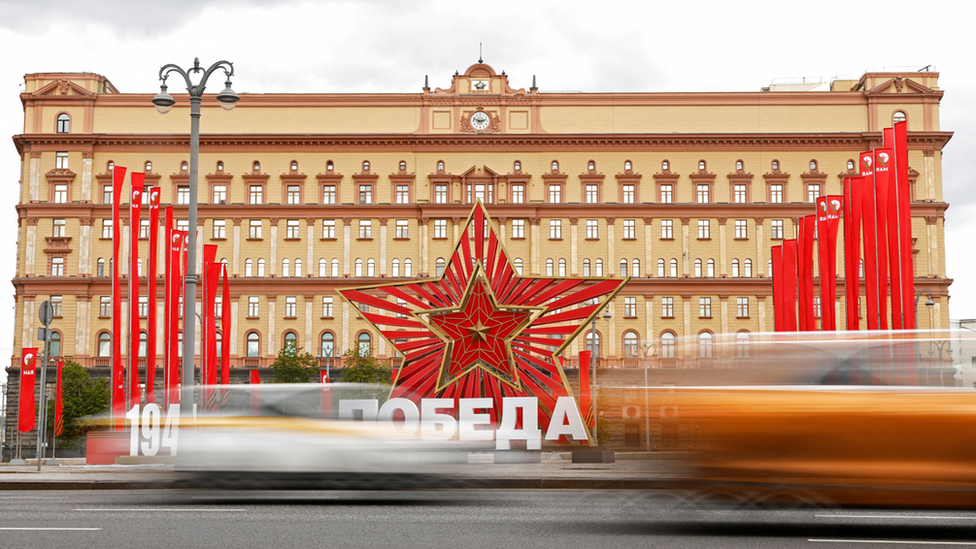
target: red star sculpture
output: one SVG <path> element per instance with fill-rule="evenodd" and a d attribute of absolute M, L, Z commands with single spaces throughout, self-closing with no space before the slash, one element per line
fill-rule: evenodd
<path fill-rule="evenodd" d="M 531 396 L 539 398 L 539 425 L 546 429 L 557 398 L 573 394 L 557 357 L 630 279 L 523 276 L 514 269 L 482 203 L 477 203 L 443 272 L 438 278 L 338 290 L 341 295 L 405 358 L 394 381 L 391 397 L 408 398 L 418 403 L 423 398 L 492 398 L 495 404 L 491 411 L 493 423 L 499 420 L 502 397 Z"/>

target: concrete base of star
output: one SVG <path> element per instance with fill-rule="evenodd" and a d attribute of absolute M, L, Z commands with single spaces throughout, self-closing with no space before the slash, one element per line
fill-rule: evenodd
<path fill-rule="evenodd" d="M 509 450 L 507 451 L 494 451 L 494 463 L 504 463 L 508 464 L 515 463 L 541 463 L 542 451 Z"/>
<path fill-rule="evenodd" d="M 572 463 L 615 463 L 615 452 L 609 449 L 605 446 L 595 446 L 595 447 L 577 450 L 572 450 Z"/>

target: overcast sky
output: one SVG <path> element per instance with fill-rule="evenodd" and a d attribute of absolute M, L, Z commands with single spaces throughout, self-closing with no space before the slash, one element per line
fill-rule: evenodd
<path fill-rule="evenodd" d="M 976 224 L 976 200 L 967 185 L 976 165 L 973 133 L 976 127 L 976 75 L 973 71 L 970 20 L 951 10 L 913 2 L 687 2 L 497 1 L 490 2 L 396 1 L 281 2 L 245 0 L 173 0 L 151 4 L 126 0 L 0 0 L 0 143 L 0 235 L 0 254 L 12 260 L 0 262 L 0 282 L 13 278 L 16 228 L 14 209 L 18 198 L 19 158 L 9 137 L 23 131 L 23 110 L 19 98 L 26 72 L 94 72 L 105 76 L 123 93 L 156 93 L 159 66 L 170 62 L 188 67 L 197 55 L 205 65 L 224 58 L 235 63 L 234 89 L 239 93 L 310 92 L 420 92 L 426 74 L 432 87 L 448 87 L 451 75 L 477 61 L 479 42 L 484 42 L 484 60 L 498 70 L 506 70 L 513 87 L 529 87 L 535 74 L 541 91 L 757 91 L 776 77 L 859 77 L 868 68 L 933 66 L 940 71 L 940 86 L 946 91 L 941 108 L 941 130 L 955 132 L 943 155 L 943 183 L 949 207 L 946 220 L 948 276 L 952 278 L 950 313 L 953 318 L 976 318 L 972 241 Z M 0 291 L 0 358 L 13 354 L 14 290 Z"/>

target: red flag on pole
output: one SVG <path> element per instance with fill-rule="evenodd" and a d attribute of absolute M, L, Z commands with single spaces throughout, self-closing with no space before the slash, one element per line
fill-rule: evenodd
<path fill-rule="evenodd" d="M 167 343 L 170 359 L 170 368 L 168 373 L 170 396 L 169 404 L 180 403 L 181 395 L 179 390 L 180 384 L 180 372 L 181 366 L 179 346 L 181 333 L 180 328 L 180 299 L 184 273 L 182 262 L 187 231 L 173 230 L 171 237 L 169 251 L 170 275 L 172 279 L 170 302 L 167 320 L 169 324 L 170 336 Z"/>
<path fill-rule="evenodd" d="M 816 215 L 808 215 L 800 218 L 799 229 L 799 237 L 797 241 L 798 261 L 799 314 L 800 324 L 800 331 L 814 331 L 816 327 L 814 301 L 815 293 L 813 279 L 814 234 L 816 226 Z"/>
<path fill-rule="evenodd" d="M 222 274 L 223 278 L 221 310 L 221 332 L 222 336 L 221 343 L 221 385 L 229 385 L 229 376 L 231 345 L 231 338 L 232 328 L 230 311 L 231 311 L 229 280 L 227 268 L 223 264 Z"/>
<path fill-rule="evenodd" d="M 216 383 L 217 379 L 216 364 L 216 352 L 215 339 L 216 335 L 214 314 L 217 283 L 215 276 L 219 271 L 219 265 L 214 264 L 217 249 L 217 245 L 203 245 L 203 254 L 202 284 L 201 321 L 202 340 L 201 353 L 201 381 L 204 386 L 204 393 L 203 402 L 206 410 L 216 410 L 216 396 L 212 388 Z"/>
<path fill-rule="evenodd" d="M 798 282 L 797 269 L 798 265 L 797 248 L 797 241 L 794 239 L 783 241 L 782 248 L 783 282 L 784 326 L 784 331 L 793 332 L 797 331 L 797 290 Z"/>
<path fill-rule="evenodd" d="M 595 418 L 592 402 L 592 398 L 590 380 L 591 356 L 590 350 L 580 352 L 579 365 L 580 389 L 580 406 L 583 417 L 584 424 L 589 427 L 594 426 Z"/>
<path fill-rule="evenodd" d="M 150 213 L 148 281 L 148 306 L 146 363 L 147 365 L 146 384 L 147 403 L 155 403 L 154 389 L 156 372 L 157 310 L 157 290 L 159 209 L 160 203 L 160 187 L 151 187 L 149 191 L 150 201 Z"/>
<path fill-rule="evenodd" d="M 216 328 L 216 299 L 220 274 L 224 265 L 220 263 L 211 263 L 207 268 L 207 293 L 209 318 L 208 333 L 208 354 L 207 361 L 209 364 L 207 368 L 207 382 L 212 385 L 216 385 L 219 377 L 217 355 Z"/>
<path fill-rule="evenodd" d="M 867 326 L 869 330 L 887 329 L 886 306 L 886 292 L 883 288 L 887 284 L 886 275 L 887 271 L 886 256 L 883 250 L 883 219 L 879 219 L 878 203 L 879 204 L 878 188 L 876 180 L 877 172 L 877 155 L 872 152 L 862 154 L 862 164 L 866 154 L 871 156 L 871 171 L 862 188 L 862 213 L 865 259 L 865 283 L 867 302 Z"/>
<path fill-rule="evenodd" d="M 907 137 L 907 121 L 896 122 L 893 127 L 895 160 L 895 182 L 896 220 L 898 240 L 898 263 L 900 270 L 897 283 L 901 283 L 901 292 L 904 329 L 914 329 L 917 325 L 915 303 L 915 285 L 914 260 L 912 250 L 911 191 L 909 176 Z M 893 272 L 892 279 L 894 285 L 896 278 Z"/>
<path fill-rule="evenodd" d="M 880 325 L 883 330 L 889 329 L 891 325 L 889 321 L 889 288 L 888 235 L 887 231 L 888 221 L 888 199 L 891 189 L 890 178 L 894 175 L 892 171 L 894 167 L 891 149 L 882 149 L 874 149 L 875 157 L 875 167 L 874 171 L 875 185 L 875 208 L 877 228 L 877 244 L 879 295 L 879 305 Z"/>
<path fill-rule="evenodd" d="M 171 337 L 170 327 L 171 323 L 171 314 L 172 292 L 173 285 L 171 268 L 172 264 L 170 250 L 172 246 L 173 230 L 172 207 L 165 207 L 165 226 L 163 246 L 164 258 L 164 342 L 164 371 L 163 375 L 164 387 L 164 403 L 167 410 L 170 403 L 170 370 L 172 366 L 172 358 L 169 344 Z"/>
<path fill-rule="evenodd" d="M 838 195 L 822 196 L 817 199 L 818 217 L 818 242 L 822 320 L 821 324 L 822 330 L 834 332 L 837 328 L 837 322 L 834 306 L 836 302 L 836 277 L 837 235 L 844 197 Z"/>
<path fill-rule="evenodd" d="M 774 330 L 778 332 L 786 331 L 785 326 L 785 305 L 783 301 L 783 262 L 782 245 L 771 246 L 772 280 L 773 296 Z"/>
<path fill-rule="evenodd" d="M 36 360 L 39 348 L 23 348 L 22 352 L 18 414 L 18 428 L 21 433 L 29 432 L 35 429 L 37 409 L 35 394 L 36 381 Z"/>
<path fill-rule="evenodd" d="M 132 172 L 130 183 L 131 187 L 130 200 L 130 255 L 129 278 L 129 317 L 130 321 L 128 362 L 129 366 L 129 389 L 130 405 L 141 404 L 141 396 L 139 384 L 139 352 L 141 341 L 141 326 L 139 306 L 139 287 L 140 283 L 139 268 L 139 238 L 143 185 L 145 174 Z"/>
<path fill-rule="evenodd" d="M 112 227 L 113 245 L 112 276 L 112 366 L 111 370 L 112 382 L 112 413 L 116 430 L 121 430 L 126 409 L 125 403 L 124 372 L 122 356 L 122 317 L 121 308 L 122 300 L 120 271 L 122 232 L 121 227 L 120 206 L 124 195 L 122 189 L 126 172 L 126 167 L 117 166 L 113 167 L 113 223 Z"/>
<path fill-rule="evenodd" d="M 847 330 L 858 330 L 860 326 L 860 306 L 859 301 L 861 282 L 861 242 L 862 226 L 861 219 L 863 191 L 862 187 L 867 185 L 865 176 L 845 178 L 845 197 L 844 201 L 845 215 L 845 278 L 847 325 Z M 873 166 L 873 159 L 869 156 L 861 158 L 861 173 L 865 171 L 864 161 L 868 160 Z"/>
<path fill-rule="evenodd" d="M 62 374 L 64 363 L 63 361 L 58 361 L 57 366 L 56 395 L 55 402 L 54 435 L 57 436 L 62 434 L 64 426 L 63 415 L 63 401 L 62 378 Z"/>

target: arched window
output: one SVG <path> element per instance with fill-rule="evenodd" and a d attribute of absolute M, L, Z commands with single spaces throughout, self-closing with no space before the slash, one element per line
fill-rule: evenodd
<path fill-rule="evenodd" d="M 139 335 L 138 358 L 145 358 L 147 349 L 147 332 L 141 331 Z"/>
<path fill-rule="evenodd" d="M 253 260 L 249 258 L 245 260 L 245 264 L 244 277 L 253 277 Z"/>
<path fill-rule="evenodd" d="M 513 166 L 513 171 L 518 172 L 522 171 L 521 170 L 521 163 L 519 160 L 515 160 Z"/>
<path fill-rule="evenodd" d="M 247 344 L 246 351 L 246 357 L 260 357 L 260 337 L 258 333 L 252 331 L 247 334 L 246 339 Z"/>
<path fill-rule="evenodd" d="M 371 353 L 371 335 L 367 332 L 363 332 L 357 338 L 359 354 L 362 356 L 369 356 Z"/>
<path fill-rule="evenodd" d="M 375 260 L 371 258 L 367 260 L 367 264 L 366 277 L 375 277 Z"/>
<path fill-rule="evenodd" d="M 559 166 L 558 161 L 554 160 L 551 163 L 551 169 L 554 173 L 559 171 Z"/>
<path fill-rule="evenodd" d="M 326 164 L 326 171 L 328 172 L 332 172 L 334 169 L 334 165 L 333 161 L 329 160 Z"/>
<path fill-rule="evenodd" d="M 302 268 L 303 266 L 302 261 L 299 257 L 294 260 L 294 276 L 297 277 L 301 277 L 302 275 Z"/>
<path fill-rule="evenodd" d="M 216 353 L 218 358 L 222 357 L 222 331 L 217 331 L 215 335 Z"/>
<path fill-rule="evenodd" d="M 626 160 L 624 163 L 624 170 L 627 171 L 631 171 L 632 169 L 632 164 L 630 160 Z"/>
<path fill-rule="evenodd" d="M 737 160 L 735 164 L 735 167 L 737 171 L 742 171 L 744 168 L 744 164 L 742 160 Z"/>
<path fill-rule="evenodd" d="M 818 165 L 817 161 L 812 159 L 809 164 L 809 168 L 811 172 L 813 172 L 817 171 Z"/>
<path fill-rule="evenodd" d="M 636 258 L 632 261 L 632 276 L 636 278 L 641 276 L 640 275 L 640 260 Z"/>
<path fill-rule="evenodd" d="M 107 332 L 103 332 L 98 335 L 98 357 L 110 357 L 112 349 L 111 339 L 111 335 Z"/>
<path fill-rule="evenodd" d="M 776 171 L 780 169 L 780 165 L 778 160 L 772 160 L 771 163 L 771 170 Z"/>
<path fill-rule="evenodd" d="M 893 115 L 893 123 L 903 122 L 907 120 L 907 117 L 905 112 L 901 111 L 896 111 Z M 60 118 L 59 116 L 59 120 L 60 122 Z"/>
<path fill-rule="evenodd" d="M 298 338 L 296 333 L 292 331 L 289 331 L 284 334 L 283 344 L 283 348 L 289 355 L 293 356 L 297 353 L 298 345 Z"/>
<path fill-rule="evenodd" d="M 107 167 L 107 171 L 110 173 L 114 171 L 115 164 L 113 160 L 108 160 L 106 165 Z"/>
<path fill-rule="evenodd" d="M 144 169 L 145 173 L 151 173 L 152 171 L 152 166 L 153 166 L 151 161 L 146 161 L 144 165 Z"/>
<path fill-rule="evenodd" d="M 400 277 L 400 262 L 398 258 L 393 258 L 391 265 L 391 276 L 395 278 Z"/>
<path fill-rule="evenodd" d="M 363 275 L 363 263 L 362 259 L 358 258 L 357 258 L 354 263 L 355 267 L 355 271 L 354 273 L 356 277 L 362 277 Z"/>
<path fill-rule="evenodd" d="M 363 173 L 369 173 L 370 171 L 370 162 L 367 160 L 362 162 L 362 169 Z"/>
<path fill-rule="evenodd" d="M 662 163 L 662 171 L 666 172 L 669 171 L 669 161 L 667 160 L 663 160 Z"/>
<path fill-rule="evenodd" d="M 661 334 L 660 341 L 660 358 L 675 358 L 675 354 L 676 340 L 675 335 L 671 332 L 665 332 Z"/>
<path fill-rule="evenodd" d="M 443 274 L 445 267 L 445 260 L 442 258 L 437 258 L 435 262 L 435 276 L 440 276 Z"/>
<path fill-rule="evenodd" d="M 698 163 L 698 169 L 703 172 L 706 171 L 706 163 L 704 160 L 700 160 Z"/>
<path fill-rule="evenodd" d="M 553 260 L 550 258 L 546 260 L 546 276 L 554 276 L 554 264 Z"/>
<path fill-rule="evenodd" d="M 713 337 L 711 333 L 707 332 L 703 332 L 698 336 L 699 350 L 699 358 L 713 358 Z"/>
<path fill-rule="evenodd" d="M 515 258 L 513 262 L 514 264 L 514 268 L 516 272 L 519 276 L 523 274 L 523 262 L 521 258 Z"/>
<path fill-rule="evenodd" d="M 286 258 L 282 260 L 281 269 L 281 277 L 289 277 L 290 269 L 290 260 Z"/>
<path fill-rule="evenodd" d="M 619 272 L 621 277 L 626 277 L 628 273 L 628 261 L 625 259 L 621 259 L 619 265 Z"/>
<path fill-rule="evenodd" d="M 669 263 L 670 277 L 677 277 L 678 275 L 678 271 L 677 260 L 674 258 L 672 258 Z"/>
<path fill-rule="evenodd" d="M 702 269 L 702 260 L 700 259 L 695 259 L 694 264 L 694 276 L 698 278 L 702 277 L 703 272 Z"/>
<path fill-rule="evenodd" d="M 588 161 L 588 170 L 590 171 L 594 171 L 595 169 L 595 163 L 593 160 L 589 160 L 591 161 Z"/>
<path fill-rule="evenodd" d="M 221 161 L 217 161 L 216 166 L 216 171 L 219 172 L 223 172 L 224 168 L 224 163 Z"/>
<path fill-rule="evenodd" d="M 49 355 L 53 357 L 61 357 L 61 352 L 62 334 L 57 331 L 51 331 L 51 339 L 49 347 Z"/>
<path fill-rule="evenodd" d="M 715 276 L 715 263 L 713 259 L 708 259 L 706 263 L 706 277 L 711 278 Z"/>
<path fill-rule="evenodd" d="M 188 170 L 188 164 L 185 160 L 181 162 L 181 166 L 180 170 L 184 172 Z"/>
<path fill-rule="evenodd" d="M 847 162 L 847 167 L 848 171 L 854 170 L 855 167 L 855 163 L 853 159 L 849 159 Z"/>
<path fill-rule="evenodd" d="M 667 277 L 665 269 L 665 260 L 662 258 L 657 260 L 657 277 L 662 278 Z"/>
<path fill-rule="evenodd" d="M 592 356 L 600 358 L 600 334 L 597 332 L 589 331 L 586 336 L 586 350 L 590 351 Z"/>
<path fill-rule="evenodd" d="M 105 260 L 102 258 L 98 258 L 97 263 L 97 267 L 96 276 L 101 277 L 105 277 Z"/>
<path fill-rule="evenodd" d="M 731 276 L 735 278 L 740 276 L 740 263 L 738 259 L 733 259 L 731 265 Z"/>
<path fill-rule="evenodd" d="M 744 259 L 744 269 L 743 276 L 748 278 L 752 278 L 752 259 Z"/>
<path fill-rule="evenodd" d="M 330 332 L 324 332 L 321 336 L 319 350 L 320 356 L 325 357 L 329 357 L 334 356 L 334 335 Z"/>
<path fill-rule="evenodd" d="M 405 171 L 407 166 L 406 162 L 401 160 L 399 164 L 399 170 L 401 171 Z"/>
<path fill-rule="evenodd" d="M 750 346 L 751 342 L 750 334 L 747 332 L 738 332 L 735 339 L 736 358 L 749 358 L 751 354 Z"/>
<path fill-rule="evenodd" d="M 329 276 L 328 269 L 328 261 L 324 258 L 320 258 L 318 265 L 318 275 L 321 279 Z"/>
<path fill-rule="evenodd" d="M 408 258 L 404 260 L 404 266 L 403 277 L 412 277 L 412 260 Z"/>
<path fill-rule="evenodd" d="M 57 133 L 70 133 L 70 116 L 66 113 L 60 113 L 57 118 Z"/>
<path fill-rule="evenodd" d="M 589 259 L 584 259 L 583 262 L 583 276 L 587 277 L 591 276 L 591 270 L 590 272 L 591 263 Z"/>
<path fill-rule="evenodd" d="M 252 171 L 256 173 L 261 171 L 260 161 L 254 161 L 252 165 Z"/>
<path fill-rule="evenodd" d="M 257 262 L 257 277 L 264 277 L 265 275 L 265 268 L 266 264 L 264 259 L 260 258 Z"/>
<path fill-rule="evenodd" d="M 439 172 L 443 172 L 445 169 L 445 163 L 442 161 L 438 161 L 437 164 L 437 171 Z"/>
<path fill-rule="evenodd" d="M 602 259 L 595 259 L 595 277 L 604 277 L 604 272 L 603 268 L 604 264 Z"/>
<path fill-rule="evenodd" d="M 339 262 L 337 258 L 334 258 L 331 262 L 331 276 L 336 279 L 339 275 Z"/>
<path fill-rule="evenodd" d="M 558 276 L 562 277 L 567 276 L 566 271 L 567 264 L 565 259 L 559 259 L 558 264 Z"/>
<path fill-rule="evenodd" d="M 290 164 L 290 170 L 294 172 L 298 170 L 298 162 L 293 160 Z"/>
<path fill-rule="evenodd" d="M 640 358 L 640 352 L 639 339 L 636 332 L 630 331 L 625 333 L 623 338 L 624 352 L 624 358 Z"/>

